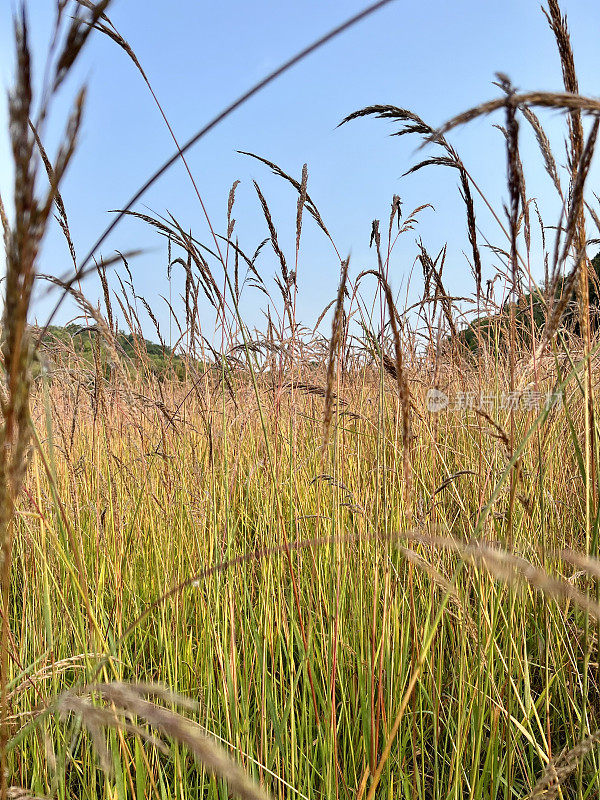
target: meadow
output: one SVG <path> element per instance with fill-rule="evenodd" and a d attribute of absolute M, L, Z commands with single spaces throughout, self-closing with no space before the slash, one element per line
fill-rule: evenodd
<path fill-rule="evenodd" d="M 444 285 L 445 250 L 431 256 L 420 240 L 415 247 L 423 293 L 417 305 L 404 308 L 390 286 L 390 267 L 398 237 L 415 237 L 421 208 L 408 214 L 394 196 L 388 219 L 370 222 L 373 266 L 356 277 L 339 255 L 339 289 L 311 329 L 296 319 L 296 273 L 304 225 L 315 224 L 334 242 L 309 193 L 307 170 L 296 178 L 265 162 L 297 194 L 296 251 L 283 253 L 268 200 L 255 184 L 265 226 L 265 242 L 277 258 L 276 295 L 262 272 L 260 253 L 248 254 L 235 238 L 235 184 L 230 191 L 225 229 L 204 245 L 175 220 L 130 211 L 168 244 L 165 280 L 176 263 L 186 274 L 182 311 L 171 308 L 175 342 L 161 328 L 149 300 L 137 296 L 126 255 L 74 263 L 74 275 L 51 283 L 81 308 L 77 326 L 36 328 L 29 324 L 39 247 L 54 212 L 71 244 L 59 183 L 75 149 L 83 105 L 78 97 L 57 159 L 50 161 L 32 118 L 29 56 L 24 18 L 16 20 L 17 69 L 9 108 L 15 168 L 14 217 L 2 207 L 6 261 L 0 444 L 0 540 L 2 583 L 0 790 L 3 798 L 333 798 L 431 800 L 594 798 L 600 796 L 598 649 L 600 614 L 597 288 L 598 200 L 586 184 L 600 119 L 600 102 L 579 94 L 569 32 L 556 0 L 545 8 L 563 67 L 564 92 L 518 94 L 505 76 L 498 76 L 499 99 L 472 109 L 436 131 L 407 109 L 377 105 L 355 112 L 345 125 L 370 115 L 391 121 L 395 131 L 427 141 L 435 154 L 415 168 L 453 167 L 460 183 L 470 250 L 465 257 L 465 298 L 451 297 Z M 495 110 L 504 115 L 508 204 L 497 211 L 500 271 L 494 292 L 482 282 L 483 249 L 476 220 L 477 187 L 447 137 L 453 128 Z M 61 16 L 47 107 L 92 30 L 134 55 L 106 17 L 107 3 L 82 2 L 75 17 Z M 518 127 L 533 128 L 562 218 L 542 223 L 526 190 Z M 561 168 L 534 108 L 562 110 L 570 158 Z M 262 333 L 248 327 L 240 312 L 240 298 L 250 283 L 267 297 L 272 312 Z M 104 304 L 87 301 L 83 276 L 99 269 Z M 203 329 L 203 301 L 213 307 L 218 337 Z"/>

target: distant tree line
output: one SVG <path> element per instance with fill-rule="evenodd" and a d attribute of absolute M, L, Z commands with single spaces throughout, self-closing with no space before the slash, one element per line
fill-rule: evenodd
<path fill-rule="evenodd" d="M 509 336 L 510 308 L 513 301 L 508 300 L 498 314 L 481 317 L 474 320 L 463 330 L 459 333 L 459 339 L 469 350 L 476 351 L 481 345 L 492 346 L 505 346 Z M 517 335 L 522 343 L 530 344 L 533 323 L 533 332 L 541 332 L 546 321 L 549 297 L 547 287 L 542 287 L 536 291 L 524 294 L 516 304 L 515 313 Z M 600 330 L 600 251 L 591 261 L 592 271 L 589 284 L 590 312 L 592 334 Z M 577 335 L 581 335 L 578 298 L 574 290 L 567 303 L 562 319 L 561 326 Z M 563 294 L 565 278 L 561 278 L 556 285 L 554 299 L 558 300 Z"/>

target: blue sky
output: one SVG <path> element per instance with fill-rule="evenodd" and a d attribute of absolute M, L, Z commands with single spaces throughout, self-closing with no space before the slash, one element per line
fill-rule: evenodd
<path fill-rule="evenodd" d="M 228 191 L 234 179 L 241 179 L 234 216 L 241 246 L 250 252 L 268 234 L 251 181 L 258 180 L 272 209 L 283 248 L 293 261 L 296 198 L 293 190 L 259 164 L 235 152 L 246 149 L 269 158 L 297 177 L 307 161 L 310 191 L 343 256 L 350 253 L 353 274 L 375 264 L 368 246 L 372 218 L 388 219 L 391 196 L 400 194 L 405 212 L 425 202 L 436 208 L 424 211 L 419 229 L 403 238 L 390 269 L 395 290 L 403 289 L 413 268 L 418 234 L 432 253 L 449 243 L 446 273 L 449 289 L 460 294 L 473 290 L 470 272 L 462 251 L 469 248 L 455 172 L 431 168 L 406 178 L 400 177 L 419 157 L 416 139 L 388 137 L 394 126 L 382 121 L 360 120 L 338 130 L 337 123 L 352 110 L 374 103 L 388 103 L 412 109 L 434 126 L 476 103 L 499 95 L 492 83 L 496 71 L 506 72 L 521 89 L 561 90 L 561 70 L 554 42 L 537 0 L 472 0 L 411 3 L 397 0 L 301 63 L 220 125 L 190 152 L 189 160 L 214 226 L 224 234 Z M 364 6 L 364 0 L 250 0 L 213 3 L 190 0 L 113 0 L 108 15 L 136 52 L 181 142 L 239 94 L 301 47 Z M 65 112 L 79 84 L 88 84 L 87 110 L 79 150 L 62 188 L 76 250 L 81 257 L 110 219 L 109 210 L 120 207 L 174 147 L 140 75 L 122 52 L 110 41 L 96 34 L 62 92 L 44 138 L 51 152 L 57 145 Z M 497 210 L 505 199 L 505 158 L 500 133 L 491 126 L 502 118 L 478 120 L 449 137 Z M 336 289 L 340 266 L 324 237 L 307 220 L 299 268 L 298 317 L 312 325 Z M 167 294 L 165 242 L 137 222 L 121 225 L 101 252 L 143 247 L 152 251 L 131 263 L 136 287 L 151 303 L 163 325 L 168 317 L 160 294 Z M 591 0 L 563 0 L 574 44 L 582 93 L 598 95 L 600 6 Z M 150 191 L 138 209 L 172 214 L 199 239 L 211 242 L 197 199 L 179 164 Z M 530 195 L 536 195 L 549 223 L 556 220 L 557 204 L 529 132 L 523 124 L 523 152 Z M 54 0 L 29 0 L 38 83 L 54 11 Z M 12 76 L 11 3 L 3 0 L 0 12 L 0 81 L 8 88 Z M 41 271 L 61 274 L 69 267 L 68 252 L 57 230 L 47 236 L 40 264 Z M 10 173 L 6 135 L 6 109 L 0 111 L 0 190 L 6 199 L 10 194 Z M 502 235 L 481 203 L 477 203 L 478 223 L 493 243 L 503 246 Z M 260 324 L 265 296 L 249 292 L 244 302 L 244 313 L 252 323 Z M 563 120 L 553 112 L 542 116 L 562 156 Z M 94 277 L 84 286 L 92 302 L 100 296 Z M 41 323 L 50 305 L 47 299 L 36 304 L 35 313 Z M 277 269 L 274 259 L 266 253 L 262 264 L 266 275 Z M 497 263 L 491 254 L 483 256 L 488 275 Z M 70 305 L 59 315 L 62 323 L 74 313 Z"/>

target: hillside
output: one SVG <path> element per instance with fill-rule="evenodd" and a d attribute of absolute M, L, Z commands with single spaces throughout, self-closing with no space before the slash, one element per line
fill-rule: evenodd
<path fill-rule="evenodd" d="M 115 338 L 117 352 L 133 371 L 144 368 L 160 378 L 168 375 L 182 379 L 185 373 L 186 362 L 167 345 L 161 345 L 130 333 L 119 332 Z M 94 360 L 94 350 L 99 347 L 101 363 L 109 369 L 112 358 L 110 350 L 95 326 L 87 327 L 72 323 L 66 326 L 49 326 L 42 340 L 42 344 L 46 358 L 51 361 L 59 358 L 64 361 L 65 355 L 70 352 L 92 364 Z"/>
<path fill-rule="evenodd" d="M 479 342 L 490 346 L 494 344 L 499 345 L 507 343 L 510 312 L 510 302 L 506 301 L 500 314 L 482 316 L 472 321 L 459 335 L 461 342 L 471 351 L 477 350 Z M 523 344 L 528 344 L 531 337 L 531 324 L 532 318 L 536 332 L 541 332 L 546 320 L 546 290 L 544 286 L 540 290 L 524 294 L 517 305 L 516 311 L 517 333 Z M 592 330 L 597 330 L 600 311 L 600 296 L 598 290 L 600 283 L 600 251 L 591 261 L 594 272 L 590 281 L 590 314 Z M 562 326 L 578 335 L 580 331 L 577 298 L 574 291 L 566 307 L 562 320 Z M 564 279 L 559 282 L 555 292 L 556 300 L 563 294 Z"/>

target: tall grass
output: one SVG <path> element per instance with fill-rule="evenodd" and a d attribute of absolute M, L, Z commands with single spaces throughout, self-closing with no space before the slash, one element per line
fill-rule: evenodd
<path fill-rule="evenodd" d="M 311 196 L 306 166 L 299 179 L 257 156 L 298 194 L 295 250 L 286 254 L 277 236 L 277 215 L 257 182 L 254 187 L 266 227 L 264 241 L 253 254 L 235 239 L 235 183 L 229 195 L 225 234 L 212 219 L 207 246 L 178 221 L 123 209 L 168 241 L 167 280 L 176 266 L 186 274 L 182 313 L 168 302 L 177 341 L 171 351 L 152 302 L 137 296 L 126 253 L 99 263 L 104 309 L 90 303 L 77 285 L 88 259 L 65 282 L 52 279 L 80 305 L 82 326 L 72 340 L 27 325 L 37 250 L 54 205 L 72 250 L 59 184 L 74 149 L 83 104 L 81 95 L 55 165 L 43 151 L 43 121 L 51 105 L 51 82 L 38 120 L 33 123 L 25 16 L 17 20 L 17 85 L 11 101 L 11 132 L 16 169 L 14 225 L 3 215 L 7 253 L 0 464 L 0 547 L 2 554 L 2 796 L 179 798 L 239 796 L 455 799 L 599 796 L 598 579 L 597 336 L 591 324 L 587 227 L 599 221 L 585 186 L 597 135 L 599 102 L 579 95 L 568 29 L 556 2 L 549 0 L 548 15 L 562 61 L 566 92 L 517 94 L 506 76 L 498 76 L 499 98 L 462 114 L 438 132 L 406 108 L 371 106 L 347 117 L 383 116 L 443 151 L 413 168 L 448 166 L 458 170 L 472 255 L 473 297 L 455 299 L 444 288 L 445 249 L 434 257 L 417 241 L 424 293 L 414 308 L 400 308 L 389 284 L 397 238 L 413 234 L 423 206 L 404 217 L 398 196 L 391 201 L 389 220 L 372 222 L 373 266 L 353 277 Z M 447 137 L 454 126 L 495 110 L 504 112 L 508 195 L 506 222 L 484 196 Z M 302 233 L 309 215 L 340 260 L 340 286 L 311 332 L 295 316 Z M 552 241 L 542 221 L 537 244 L 519 145 L 522 123 L 532 126 L 563 211 Z M 94 27 L 128 50 L 100 4 L 85 3 L 66 27 L 63 50 L 56 46 L 54 84 L 59 85 Z M 476 199 L 493 212 L 502 241 L 494 249 L 508 302 L 494 302 L 494 279 L 484 293 Z M 535 106 L 567 110 L 570 164 L 559 170 Z M 247 291 L 269 299 L 266 330 L 250 332 L 239 310 Z M 465 303 L 489 324 L 473 327 L 477 347 L 469 348 L 462 332 Z M 153 325 L 165 356 L 161 373 L 146 352 L 146 325 Z M 40 150 L 51 186 L 39 201 L 34 172 Z M 261 265 L 261 253 L 270 246 L 277 260 L 274 293 Z M 117 319 L 124 319 L 132 335 L 133 354 L 121 348 Z M 549 265 L 545 287 L 535 294 L 535 258 Z M 568 325 L 563 314 L 576 291 L 580 323 Z M 534 323 L 534 296 L 545 298 L 544 325 Z M 213 307 L 215 330 L 207 329 L 201 298 Z M 432 389 L 451 400 L 442 411 L 432 405 Z M 332 312 L 331 336 L 319 333 L 328 311 Z"/>

